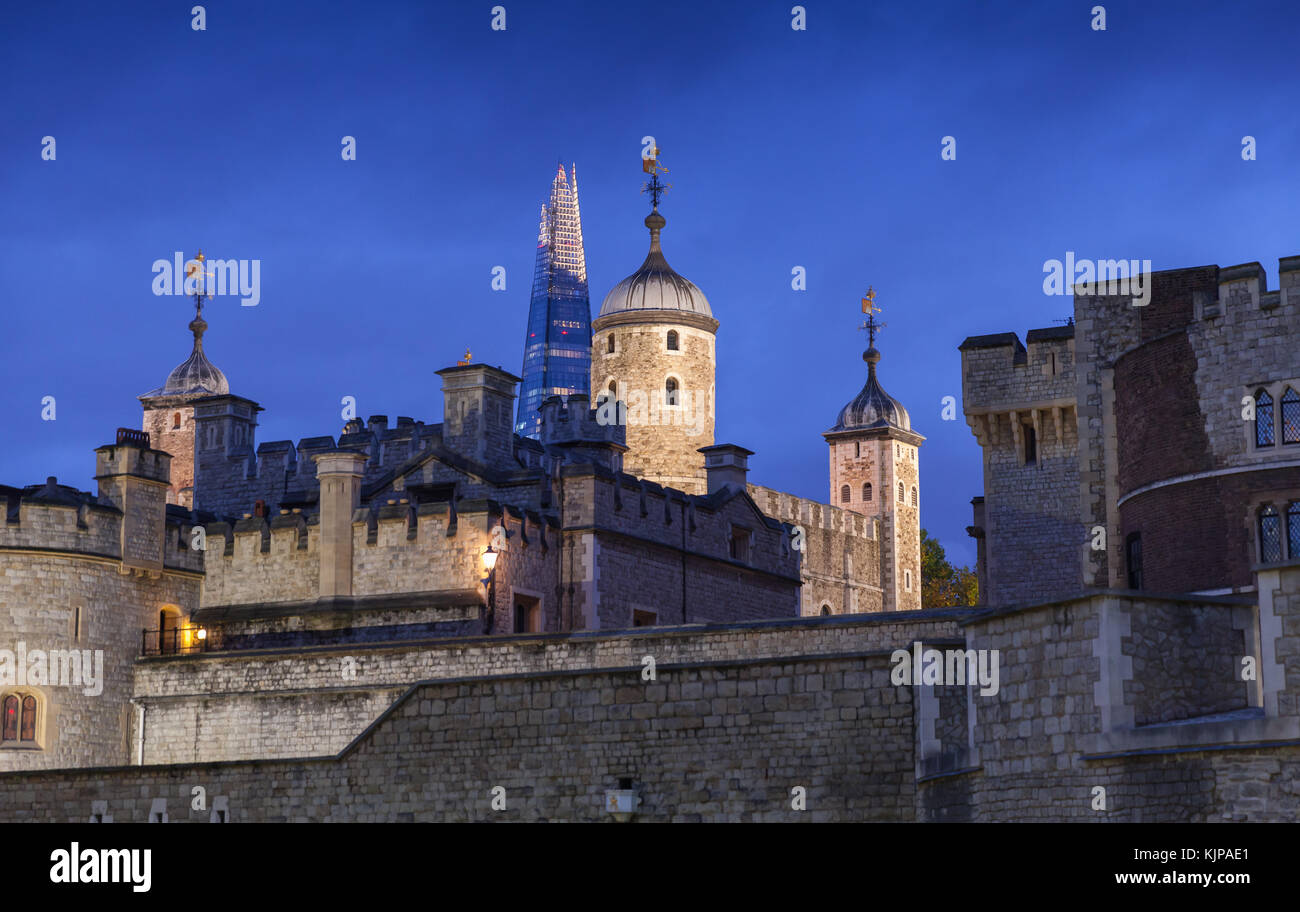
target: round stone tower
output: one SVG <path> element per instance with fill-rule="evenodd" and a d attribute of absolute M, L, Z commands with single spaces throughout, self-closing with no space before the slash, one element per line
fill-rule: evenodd
<path fill-rule="evenodd" d="M 650 232 L 650 251 L 640 268 L 613 288 L 604 299 L 593 328 L 591 390 L 599 408 L 626 424 L 625 472 L 692 494 L 708 493 L 703 461 L 698 449 L 714 444 L 715 394 L 715 341 L 718 324 L 701 289 L 670 268 L 660 247 L 660 234 L 666 221 L 656 207 L 644 221 Z"/>

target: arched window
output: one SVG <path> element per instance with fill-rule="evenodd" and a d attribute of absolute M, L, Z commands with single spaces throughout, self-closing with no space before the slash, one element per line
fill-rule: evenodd
<path fill-rule="evenodd" d="M 612 399 L 617 399 L 617 390 L 616 381 L 610 381 L 608 388 L 609 397 Z"/>
<path fill-rule="evenodd" d="M 871 483 L 864 483 L 862 487 L 862 500 L 865 502 L 871 502 L 873 495 L 873 491 Z"/>
<path fill-rule="evenodd" d="M 1287 512 L 1287 524 L 1289 559 L 1294 560 L 1300 560 L 1300 501 L 1290 503 Z"/>
<path fill-rule="evenodd" d="M 911 506 L 916 507 L 918 506 L 918 490 L 916 486 L 912 486 L 911 491 Z"/>
<path fill-rule="evenodd" d="M 1278 562 L 1282 560 L 1281 518 L 1275 506 L 1268 504 L 1261 508 L 1259 515 L 1259 529 L 1261 562 L 1266 563 Z"/>
<path fill-rule="evenodd" d="M 608 337 L 607 344 L 607 353 L 615 353 L 615 335 L 611 332 Z"/>
<path fill-rule="evenodd" d="M 667 334 L 667 350 L 674 351 L 679 350 L 679 339 L 677 331 L 669 331 Z"/>
<path fill-rule="evenodd" d="M 1282 442 L 1285 444 L 1300 443 L 1300 395 L 1293 389 L 1288 387 L 1282 396 L 1281 403 Z"/>
<path fill-rule="evenodd" d="M 1258 448 L 1274 446 L 1275 438 L 1273 401 L 1267 391 L 1261 389 L 1257 393 L 1255 399 L 1256 404 L 1255 417 L 1256 424 L 1255 435 L 1255 443 Z"/>
<path fill-rule="evenodd" d="M 678 383 L 675 378 L 669 377 L 665 383 L 665 405 L 674 406 L 678 404 Z"/>
<path fill-rule="evenodd" d="M 177 412 L 173 414 L 172 428 L 177 429 L 181 427 L 181 414 Z"/>
<path fill-rule="evenodd" d="M 29 694 L 22 698 L 21 707 L 20 742 L 34 742 L 37 717 L 37 704 L 35 698 Z"/>
<path fill-rule="evenodd" d="M 841 503 L 847 503 L 851 502 L 851 489 L 849 485 L 846 484 L 841 487 Z"/>
<path fill-rule="evenodd" d="M 820 614 L 823 616 L 830 616 L 832 612 L 829 604 L 822 604 Z"/>
<path fill-rule="evenodd" d="M 3 712 L 3 720 L 0 724 L 0 741 L 35 745 L 36 741 L 39 706 L 36 697 L 30 694 L 12 693 L 5 696 L 0 706 L 0 712 Z"/>
<path fill-rule="evenodd" d="M 899 482 L 897 486 L 897 499 L 900 504 L 905 503 L 905 488 L 903 483 Z"/>

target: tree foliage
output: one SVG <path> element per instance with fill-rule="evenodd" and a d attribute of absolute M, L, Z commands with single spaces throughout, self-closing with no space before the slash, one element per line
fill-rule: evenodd
<path fill-rule="evenodd" d="M 978 576 L 971 567 L 955 566 L 947 560 L 945 550 L 938 540 L 930 537 L 925 529 L 920 529 L 921 551 L 922 608 L 964 607 L 972 606 L 978 603 Z"/>

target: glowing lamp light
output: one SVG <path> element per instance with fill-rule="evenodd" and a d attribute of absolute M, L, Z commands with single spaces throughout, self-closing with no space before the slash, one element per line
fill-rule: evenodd
<path fill-rule="evenodd" d="M 483 563 L 486 570 L 492 572 L 498 557 L 498 552 L 490 546 L 482 554 Z"/>
<path fill-rule="evenodd" d="M 201 641 L 207 639 L 207 632 L 205 628 L 200 627 L 197 632 L 197 638 Z"/>

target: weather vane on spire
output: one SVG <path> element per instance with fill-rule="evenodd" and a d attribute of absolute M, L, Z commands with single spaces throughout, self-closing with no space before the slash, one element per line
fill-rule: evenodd
<path fill-rule="evenodd" d="M 205 257 L 200 249 L 195 258 L 186 264 L 186 271 L 187 283 L 193 283 L 190 287 L 194 288 L 193 295 L 195 300 L 196 314 L 196 319 L 201 319 L 201 312 L 204 299 L 209 299 L 213 296 L 206 289 L 206 276 L 212 274 L 204 270 Z"/>
<path fill-rule="evenodd" d="M 652 207 L 655 211 L 663 194 L 671 188 L 671 184 L 664 184 L 659 181 L 659 173 L 668 173 L 668 169 L 662 167 L 658 161 L 660 149 L 656 146 L 647 154 L 643 152 L 642 160 L 643 164 L 643 172 L 652 175 L 651 181 L 644 183 L 640 192 L 651 194 Z"/>
<path fill-rule="evenodd" d="M 870 287 L 862 299 L 862 311 L 868 315 L 867 320 L 858 328 L 867 330 L 869 334 L 869 347 L 874 348 L 874 338 L 877 331 L 884 328 L 887 324 L 875 321 L 875 315 L 883 310 L 874 303 L 876 294 L 872 286 Z"/>

